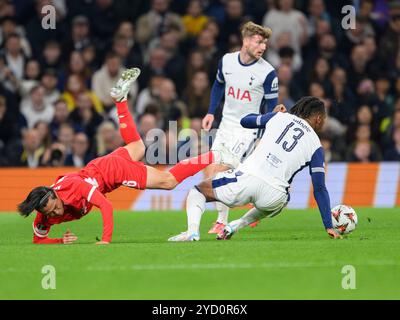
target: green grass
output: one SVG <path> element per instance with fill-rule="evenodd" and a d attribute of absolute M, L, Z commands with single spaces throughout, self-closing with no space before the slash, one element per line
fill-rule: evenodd
<path fill-rule="evenodd" d="M 115 212 L 114 242 L 108 246 L 95 246 L 95 237 L 101 234 L 101 215 L 95 211 L 81 220 L 53 227 L 51 235 L 59 237 L 68 227 L 79 236 L 78 243 L 73 245 L 32 245 L 31 241 L 33 217 L 24 220 L 16 214 L 0 214 L 0 299 L 400 299 L 400 209 L 357 209 L 359 225 L 353 234 L 342 240 L 331 240 L 324 232 L 319 214 L 316 210 L 298 211 L 287 210 L 275 218 L 264 221 L 254 229 L 245 229 L 228 241 L 216 241 L 213 236 L 206 233 L 217 214 L 208 212 L 203 215 L 201 241 L 193 243 L 169 243 L 165 239 L 185 229 L 187 215 L 182 212 L 145 213 L 133 212 Z M 44 275 L 40 272 L 45 264 L 56 267 L 56 290 L 43 290 L 41 284 Z M 344 265 L 353 265 L 356 270 L 356 290 L 344 290 L 341 285 L 344 275 L 341 271 Z M 231 220 L 243 212 L 238 211 L 231 213 Z"/>

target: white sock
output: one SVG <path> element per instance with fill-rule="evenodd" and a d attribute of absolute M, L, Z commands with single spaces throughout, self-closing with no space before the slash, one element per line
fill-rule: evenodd
<path fill-rule="evenodd" d="M 206 199 L 204 195 L 195 188 L 192 188 L 187 196 L 186 207 L 188 223 L 188 229 L 189 233 L 199 233 L 200 222 L 202 215 L 205 210 Z"/>
<path fill-rule="evenodd" d="M 252 208 L 243 216 L 241 218 L 230 223 L 235 229 L 235 231 L 236 231 L 243 228 L 248 225 L 254 222 L 262 219 L 266 217 L 267 213 L 263 211 L 261 211 L 256 208 Z"/>
<path fill-rule="evenodd" d="M 216 202 L 216 207 L 218 211 L 218 215 L 217 222 L 221 223 L 225 225 L 228 223 L 229 207 L 224 204 L 220 202 Z"/>

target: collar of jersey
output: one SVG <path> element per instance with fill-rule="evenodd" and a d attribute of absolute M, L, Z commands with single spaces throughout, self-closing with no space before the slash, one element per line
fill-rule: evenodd
<path fill-rule="evenodd" d="M 251 66 L 256 63 L 259 61 L 257 60 L 256 60 L 248 64 L 245 64 L 241 62 L 240 57 L 240 51 L 238 54 L 238 60 L 239 64 L 245 67 Z"/>

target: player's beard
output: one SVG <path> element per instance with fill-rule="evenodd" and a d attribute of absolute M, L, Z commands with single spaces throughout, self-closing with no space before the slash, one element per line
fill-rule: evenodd
<path fill-rule="evenodd" d="M 255 55 L 257 54 L 257 52 L 256 50 L 254 54 L 252 51 L 248 50 L 247 53 L 251 58 L 253 60 L 258 60 L 262 57 L 263 53 L 260 54 L 260 56 Z"/>

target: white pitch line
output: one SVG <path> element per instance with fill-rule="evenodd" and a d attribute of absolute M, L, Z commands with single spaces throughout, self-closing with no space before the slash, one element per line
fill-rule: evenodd
<path fill-rule="evenodd" d="M 89 266 L 80 271 L 99 272 L 128 271 L 151 271 L 156 270 L 160 271 L 167 270 L 185 270 L 230 269 L 276 269 L 285 268 L 289 269 L 304 268 L 325 268 L 338 267 L 340 268 L 345 265 L 351 264 L 357 267 L 400 267 L 400 262 L 376 260 L 363 263 L 355 263 L 350 261 L 342 262 L 327 262 L 317 263 L 311 262 L 307 263 L 285 262 L 255 263 L 226 263 L 204 264 L 142 264 L 127 266 Z M 4 268 L 0 268 L 0 273 L 22 273 L 31 272 L 32 270 L 13 268 L 14 267 Z M 65 266 L 58 268 L 55 266 L 60 272 L 64 272 L 77 271 L 77 270 Z"/>

